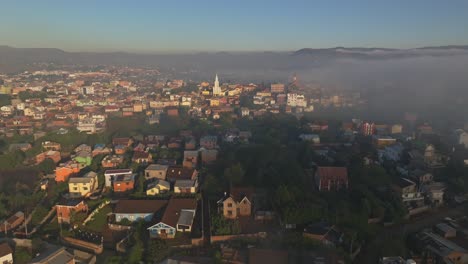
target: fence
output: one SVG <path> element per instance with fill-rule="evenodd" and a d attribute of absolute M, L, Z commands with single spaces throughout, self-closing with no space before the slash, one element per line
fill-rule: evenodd
<path fill-rule="evenodd" d="M 80 249 L 92 252 L 95 254 L 101 254 L 103 251 L 103 247 L 102 240 L 100 245 L 96 245 L 96 244 L 89 242 L 70 237 L 61 237 L 61 241 L 66 245 Z"/>

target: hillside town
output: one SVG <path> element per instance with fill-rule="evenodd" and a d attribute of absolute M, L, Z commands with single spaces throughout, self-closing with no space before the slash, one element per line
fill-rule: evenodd
<path fill-rule="evenodd" d="M 463 119 L 453 127 L 443 126 L 416 113 L 406 112 L 397 120 L 371 118 L 361 114 L 370 101 L 366 95 L 352 90 L 325 89 L 317 83 L 303 83 L 297 74 L 272 83 L 240 83 L 224 80 L 222 75 L 214 73 L 212 80 L 197 81 L 181 79 L 154 69 L 107 66 L 94 69 L 68 68 L 61 70 L 42 70 L 0 76 L 0 263 L 378 263 L 387 264 L 402 263 L 468 263 L 468 124 Z"/>

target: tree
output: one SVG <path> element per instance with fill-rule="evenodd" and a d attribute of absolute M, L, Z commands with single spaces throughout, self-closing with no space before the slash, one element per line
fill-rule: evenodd
<path fill-rule="evenodd" d="M 229 180 L 229 182 L 233 185 L 241 185 L 243 182 L 243 180 L 245 173 L 240 163 L 236 163 L 236 164 L 224 170 L 224 177 Z"/>

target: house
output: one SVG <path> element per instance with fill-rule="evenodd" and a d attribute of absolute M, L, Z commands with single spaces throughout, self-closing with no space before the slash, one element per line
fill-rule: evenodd
<path fill-rule="evenodd" d="M 9 149 L 10 152 L 18 150 L 25 152 L 33 147 L 32 146 L 30 143 L 12 143 L 14 144 L 10 144 Z"/>
<path fill-rule="evenodd" d="M 157 179 L 155 181 L 148 183 L 146 191 L 146 195 L 149 196 L 165 193 L 169 191 L 170 189 L 170 183 L 164 180 Z"/>
<path fill-rule="evenodd" d="M 45 250 L 43 251 L 30 261 L 29 263 L 34 264 L 53 264 L 57 263 L 64 264 L 73 264 L 77 263 L 73 254 L 67 251 L 65 247 L 57 246 L 55 246 L 48 244 Z"/>
<path fill-rule="evenodd" d="M 125 137 L 121 137 L 123 138 L 113 138 L 112 143 L 114 146 L 121 145 L 125 147 L 126 148 L 130 147 L 133 143 L 133 139 L 131 138 Z"/>
<path fill-rule="evenodd" d="M 320 144 L 320 136 L 316 134 L 300 134 L 299 137 L 302 141 L 306 141 L 310 142 L 314 144 Z"/>
<path fill-rule="evenodd" d="M 196 143 L 197 145 L 195 138 L 192 136 L 190 136 L 185 139 L 185 149 L 188 150 L 194 150 L 196 147 Z"/>
<path fill-rule="evenodd" d="M 436 234 L 431 232 L 424 231 L 416 234 L 413 244 L 414 247 L 418 247 L 417 251 L 418 250 L 424 258 L 422 263 L 446 263 L 461 264 L 468 263 L 468 251 L 464 248 L 455 243 Z M 431 260 L 433 262 L 427 262 Z"/>
<path fill-rule="evenodd" d="M 93 151 L 92 149 L 92 157 L 94 157 L 98 155 L 106 155 L 111 153 L 112 151 L 111 149 L 105 146 L 105 144 L 96 144 L 94 147 Z"/>
<path fill-rule="evenodd" d="M 132 170 L 130 169 L 114 169 L 112 170 L 107 170 L 104 172 L 105 182 L 105 186 L 107 187 L 111 187 L 114 180 L 114 178 L 115 178 L 120 175 L 130 175 L 132 174 Z"/>
<path fill-rule="evenodd" d="M 191 232 L 193 223 L 195 217 L 197 206 L 197 200 L 194 198 L 185 198 L 183 199 L 171 198 L 168 203 L 161 221 L 158 223 L 148 228 L 149 232 L 151 238 L 174 238 L 177 231 L 178 232 Z"/>
<path fill-rule="evenodd" d="M 175 166 L 170 166 L 167 171 L 166 176 L 167 181 L 172 182 L 170 183 L 175 183 L 176 180 L 189 180 L 189 179 L 193 180 L 197 178 L 198 174 L 197 170 L 190 168 Z"/>
<path fill-rule="evenodd" d="M 417 187 L 416 183 L 406 178 L 400 178 L 396 183 L 392 185 L 393 190 L 401 197 L 403 202 L 421 201 L 425 200 L 423 196 L 419 191 Z"/>
<path fill-rule="evenodd" d="M 186 150 L 185 152 L 184 150 L 183 167 L 190 168 L 196 168 L 196 167 L 198 163 L 198 151 Z"/>
<path fill-rule="evenodd" d="M 201 159 L 203 164 L 210 164 L 217 160 L 218 150 L 214 149 L 202 149 L 200 150 L 201 154 Z"/>
<path fill-rule="evenodd" d="M 145 179 L 147 180 L 152 179 L 156 179 L 165 180 L 166 178 L 166 174 L 169 167 L 168 165 L 152 164 L 145 169 Z"/>
<path fill-rule="evenodd" d="M 69 184 L 68 182 L 70 198 L 74 198 L 85 197 L 89 195 L 95 191 L 98 187 L 98 178 L 96 173 L 91 171 L 91 172 L 86 173 L 83 177 L 73 177 L 69 179 Z"/>
<path fill-rule="evenodd" d="M 196 180 L 176 180 L 175 184 L 174 185 L 174 193 L 189 193 L 193 194 L 197 192 L 198 186 L 198 181 Z"/>
<path fill-rule="evenodd" d="M 430 201 L 431 201 L 432 205 L 437 206 L 443 205 L 444 201 L 444 194 L 446 189 L 446 185 L 444 183 L 440 182 L 433 182 L 426 184 L 422 185 L 422 191 L 426 194 Z"/>
<path fill-rule="evenodd" d="M 8 218 L 8 219 L 1 222 L 0 223 L 0 232 L 3 232 L 11 230 L 17 228 L 24 220 L 24 213 L 20 211 L 16 213 Z"/>
<path fill-rule="evenodd" d="M 178 137 L 171 137 L 168 142 L 167 145 L 168 148 L 171 149 L 177 149 L 181 148 L 182 144 L 182 138 Z"/>
<path fill-rule="evenodd" d="M 55 181 L 58 182 L 63 182 L 67 181 L 69 177 L 73 176 L 79 173 L 82 167 L 82 165 L 76 162 L 72 161 L 69 161 L 65 163 L 60 163 L 57 168 L 56 166 L 55 173 Z"/>
<path fill-rule="evenodd" d="M 36 165 L 41 163 L 47 159 L 51 159 L 54 163 L 58 163 L 61 159 L 61 155 L 59 151 L 55 151 L 51 150 L 49 151 L 43 152 L 35 156 L 35 163 Z"/>
<path fill-rule="evenodd" d="M 39 184 L 41 192 L 42 191 L 46 191 L 48 189 L 49 183 L 49 179 L 45 178 L 46 179 L 42 179 Z"/>
<path fill-rule="evenodd" d="M 42 148 L 46 151 L 51 151 L 49 150 L 56 151 L 60 151 L 61 149 L 61 144 L 54 142 L 48 141 L 42 142 Z"/>
<path fill-rule="evenodd" d="M 434 229 L 437 234 L 445 238 L 455 238 L 456 236 L 456 229 L 452 227 L 445 223 L 440 223 L 436 225 Z"/>
<path fill-rule="evenodd" d="M 135 186 L 135 174 L 126 174 L 124 175 L 119 175 L 114 178 L 113 187 L 114 192 L 125 192 L 133 190 Z"/>
<path fill-rule="evenodd" d="M 318 167 L 315 176 L 315 181 L 319 191 L 328 191 L 346 189 L 348 188 L 348 173 L 346 167 Z"/>
<path fill-rule="evenodd" d="M 124 153 L 126 152 L 128 148 L 124 145 L 116 145 L 115 144 L 114 149 L 115 154 L 120 155 L 126 154 Z"/>
<path fill-rule="evenodd" d="M 107 168 L 113 168 L 117 167 L 121 164 L 122 164 L 124 160 L 124 156 L 122 155 L 108 155 L 104 157 L 101 162 L 102 167 Z"/>
<path fill-rule="evenodd" d="M 217 148 L 217 140 L 218 140 L 217 136 L 205 136 L 201 138 L 200 139 L 200 147 L 207 149 L 212 149 Z"/>
<path fill-rule="evenodd" d="M 13 264 L 13 251 L 9 245 L 5 242 L 1 242 L 3 243 L 0 243 L 0 263 L 3 264 Z"/>
<path fill-rule="evenodd" d="M 373 143 L 377 148 L 381 148 L 395 144 L 396 144 L 396 139 L 389 136 L 387 136 L 373 135 Z"/>
<path fill-rule="evenodd" d="M 320 222 L 313 224 L 309 225 L 304 229 L 303 236 L 312 239 L 316 240 L 326 245 L 335 246 L 335 247 L 339 245 L 343 242 L 343 234 L 334 226 L 329 225 L 324 222 Z"/>
<path fill-rule="evenodd" d="M 233 219 L 237 218 L 241 216 L 250 216 L 252 212 L 252 206 L 254 190 L 248 187 L 241 188 L 232 188 L 230 194 L 230 195 L 224 197 L 217 202 L 220 209 L 223 213 L 224 218 Z"/>
<path fill-rule="evenodd" d="M 64 200 L 58 203 L 56 206 L 57 219 L 59 224 L 64 222 L 69 224 L 71 220 L 71 216 L 75 213 L 80 212 L 86 212 L 88 211 L 88 207 L 84 200 L 76 199 L 67 199 L 69 200 Z"/>
<path fill-rule="evenodd" d="M 154 214 L 158 212 L 166 206 L 167 202 L 166 200 L 119 200 L 116 204 L 114 209 L 115 221 L 119 222 L 126 219 L 132 222 L 143 220 L 146 222 L 150 222 L 153 218 Z"/>
<path fill-rule="evenodd" d="M 142 151 L 135 151 L 132 158 L 132 162 L 134 162 L 140 164 L 145 164 L 152 163 L 152 157 L 151 153 Z"/>
<path fill-rule="evenodd" d="M 77 152 L 76 153 L 76 154 L 72 156 L 72 159 L 77 162 L 85 166 L 90 166 L 92 162 L 92 158 L 93 159 L 91 150 L 81 150 Z"/>

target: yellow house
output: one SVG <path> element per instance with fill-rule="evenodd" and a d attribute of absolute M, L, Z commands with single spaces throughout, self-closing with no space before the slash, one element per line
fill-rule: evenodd
<path fill-rule="evenodd" d="M 73 177 L 69 179 L 69 190 L 70 198 L 74 198 L 85 197 L 89 195 L 97 189 L 98 185 L 98 181 L 97 174 L 94 172 L 88 172 L 87 174 L 82 177 Z"/>
<path fill-rule="evenodd" d="M 217 99 L 210 99 L 210 106 L 219 106 L 220 104 L 219 100 Z"/>
<path fill-rule="evenodd" d="M 162 180 L 158 180 L 148 184 L 146 193 L 148 197 L 149 196 L 153 196 L 159 194 L 164 193 L 170 190 L 170 183 L 166 181 Z"/>

